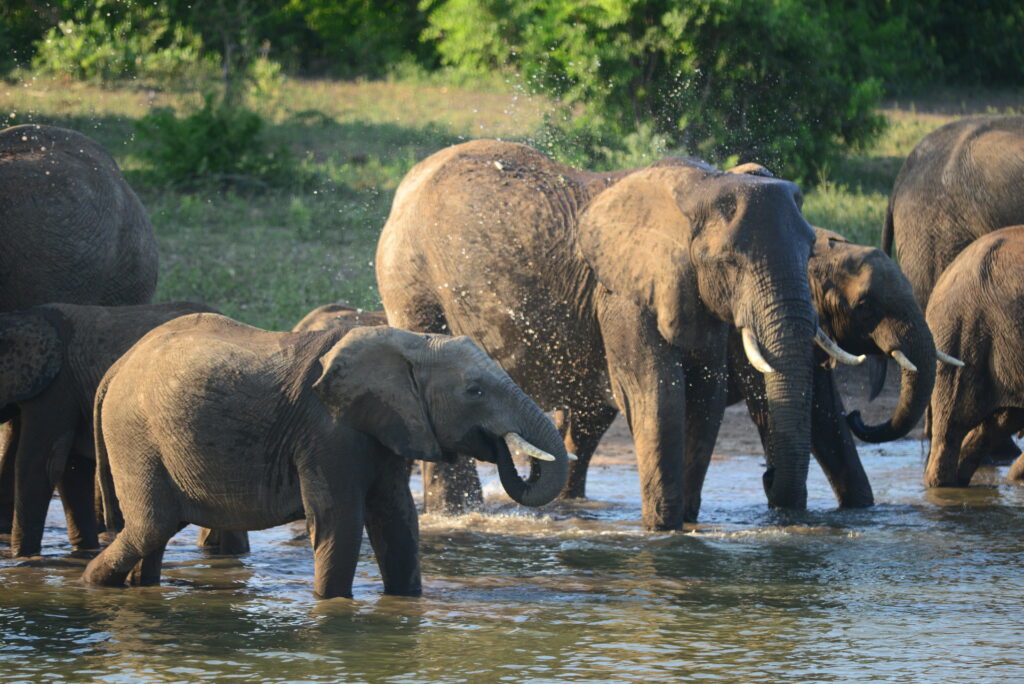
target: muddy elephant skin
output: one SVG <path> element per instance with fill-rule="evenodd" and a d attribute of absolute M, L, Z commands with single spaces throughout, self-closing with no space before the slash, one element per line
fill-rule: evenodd
<path fill-rule="evenodd" d="M 374 548 L 387 594 L 420 594 L 417 515 L 408 485 L 409 459 L 435 460 L 454 450 L 497 463 L 503 486 L 512 498 L 527 505 L 544 505 L 562 491 L 568 472 L 568 457 L 556 428 L 542 411 L 468 338 L 416 334 L 386 326 L 293 333 L 265 332 L 212 313 L 178 318 L 148 333 L 109 370 L 100 385 L 95 405 L 97 456 L 106 504 L 113 486 L 124 513 L 124 527 L 112 544 L 90 563 L 83 578 L 89 584 L 157 584 L 166 541 L 187 523 L 232 530 L 262 529 L 306 517 L 314 553 L 314 590 L 318 597 L 350 596 L 364 525 Z M 509 444 L 541 460 L 538 477 L 525 482 L 515 470 Z"/>
<path fill-rule="evenodd" d="M 625 414 L 636 446 L 646 528 L 675 529 L 698 516 L 702 484 L 726 403 L 726 349 L 729 329 L 746 329 L 773 372 L 766 378 L 769 433 L 765 484 L 770 506 L 804 508 L 810 436 L 809 421 L 815 323 L 806 270 L 815 235 L 800 213 L 800 192 L 793 183 L 754 175 L 725 173 L 696 161 L 669 157 L 643 169 L 594 174 L 565 166 L 524 145 L 482 139 L 445 149 L 417 164 L 400 184 L 377 250 L 377 277 L 389 323 L 406 329 L 464 334 L 475 340 L 545 409 L 557 410 L 568 445 L 579 457 L 568 490 L 583 495 L 581 477 L 599 439 L 619 410 Z M 451 480 L 476 474 L 428 468 L 427 506 L 451 507 L 477 483 Z"/>

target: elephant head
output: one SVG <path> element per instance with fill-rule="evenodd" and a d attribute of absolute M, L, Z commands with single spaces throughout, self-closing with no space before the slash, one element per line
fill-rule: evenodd
<path fill-rule="evenodd" d="M 363 327 L 352 330 L 320 359 L 324 371 L 313 387 L 322 401 L 360 431 L 370 434 L 395 453 L 411 458 L 433 461 L 443 458 L 443 453 L 462 453 L 497 464 L 504 489 L 516 502 L 531 506 L 545 505 L 559 495 L 568 477 L 568 455 L 553 423 L 529 397 L 469 338 L 413 333 L 390 327 Z M 520 478 L 512 461 L 511 448 L 523 451 L 538 463 L 528 481 Z"/>
<path fill-rule="evenodd" d="M 6 419 L 11 417 L 14 405 L 37 395 L 48 387 L 60 371 L 62 365 L 63 349 L 57 330 L 44 317 L 28 311 L 0 314 L 0 415 Z"/>
<path fill-rule="evenodd" d="M 809 266 L 812 293 L 824 328 L 844 348 L 855 354 L 875 355 L 884 364 L 886 358 L 893 358 L 901 365 L 902 377 L 900 399 L 892 417 L 882 425 L 866 426 L 856 410 L 847 417 L 851 430 L 864 441 L 881 442 L 898 439 L 906 435 L 920 419 L 929 402 L 935 379 L 936 349 L 930 332 L 907 279 L 897 265 L 879 249 L 852 244 L 840 235 L 831 231 L 816 229 L 818 236 Z"/>
<path fill-rule="evenodd" d="M 809 460 L 812 369 L 812 342 L 816 329 L 816 315 L 811 302 L 806 268 L 815 236 L 800 212 L 801 196 L 796 184 L 759 174 L 725 173 L 692 160 L 666 159 L 626 177 L 593 199 L 578 223 L 580 250 L 601 284 L 613 292 L 628 296 L 656 317 L 658 329 L 664 339 L 685 351 L 712 350 L 724 361 L 728 325 L 740 329 L 750 361 L 765 374 L 769 419 L 769 469 L 764 479 L 770 506 L 798 508 L 806 506 L 806 479 Z"/>

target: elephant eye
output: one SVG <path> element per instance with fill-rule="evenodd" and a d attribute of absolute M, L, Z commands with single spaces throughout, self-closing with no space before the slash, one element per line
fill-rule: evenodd
<path fill-rule="evenodd" d="M 481 397 L 484 393 L 482 388 L 477 383 L 473 383 L 468 386 L 466 390 L 467 394 L 473 397 Z"/>

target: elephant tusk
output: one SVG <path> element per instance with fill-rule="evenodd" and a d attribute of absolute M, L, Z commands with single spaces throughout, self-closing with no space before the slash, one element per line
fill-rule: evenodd
<path fill-rule="evenodd" d="M 528 442 L 518 434 L 513 432 L 509 432 L 504 435 L 504 439 L 510 451 L 519 451 L 533 458 L 544 461 L 555 461 L 556 457 L 536 447 Z"/>
<path fill-rule="evenodd" d="M 570 452 L 567 452 L 567 454 L 568 460 L 573 461 L 577 461 L 578 459 L 576 455 Z"/>
<path fill-rule="evenodd" d="M 936 351 L 937 359 L 942 362 L 957 367 L 964 367 L 965 363 L 961 360 L 951 356 L 939 350 Z"/>
<path fill-rule="evenodd" d="M 896 349 L 891 352 L 892 357 L 900 366 L 903 370 L 916 373 L 918 370 L 916 366 L 911 362 L 901 350 Z"/>
<path fill-rule="evenodd" d="M 866 355 L 854 355 L 844 350 L 819 327 L 816 332 L 814 340 L 827 354 L 839 362 L 848 365 L 858 365 L 866 359 Z"/>
<path fill-rule="evenodd" d="M 747 357 L 752 366 L 759 371 L 766 374 L 775 372 L 774 370 L 762 356 L 758 343 L 754 334 L 749 328 L 743 327 L 741 332 L 743 347 Z"/>

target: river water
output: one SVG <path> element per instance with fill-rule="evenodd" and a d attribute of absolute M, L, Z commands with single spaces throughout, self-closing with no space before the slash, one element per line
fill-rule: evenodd
<path fill-rule="evenodd" d="M 493 470 L 482 470 L 488 495 L 486 512 L 451 519 L 425 515 L 421 521 L 424 597 L 417 599 L 385 597 L 366 543 L 352 600 L 313 601 L 311 550 L 295 524 L 252 534 L 252 553 L 242 558 L 208 557 L 194 548 L 195 530 L 190 527 L 173 540 L 165 557 L 163 587 L 95 590 L 76 583 L 86 561 L 69 554 L 58 502 L 52 506 L 42 560 L 0 560 L 0 679 L 7 681 L 192 681 L 196 679 L 329 682 L 592 681 L 1014 681 L 1024 677 L 1024 489 L 1001 482 L 1006 468 L 980 471 L 974 488 L 933 492 L 922 489 L 922 449 L 917 441 L 861 448 L 879 505 L 863 511 L 837 511 L 824 478 L 812 467 L 809 512 L 786 515 L 767 511 L 760 483 L 760 456 L 716 457 L 709 472 L 701 523 L 680 534 L 642 532 L 635 467 L 619 462 L 592 469 L 588 502 L 531 511 L 508 505 Z"/>

